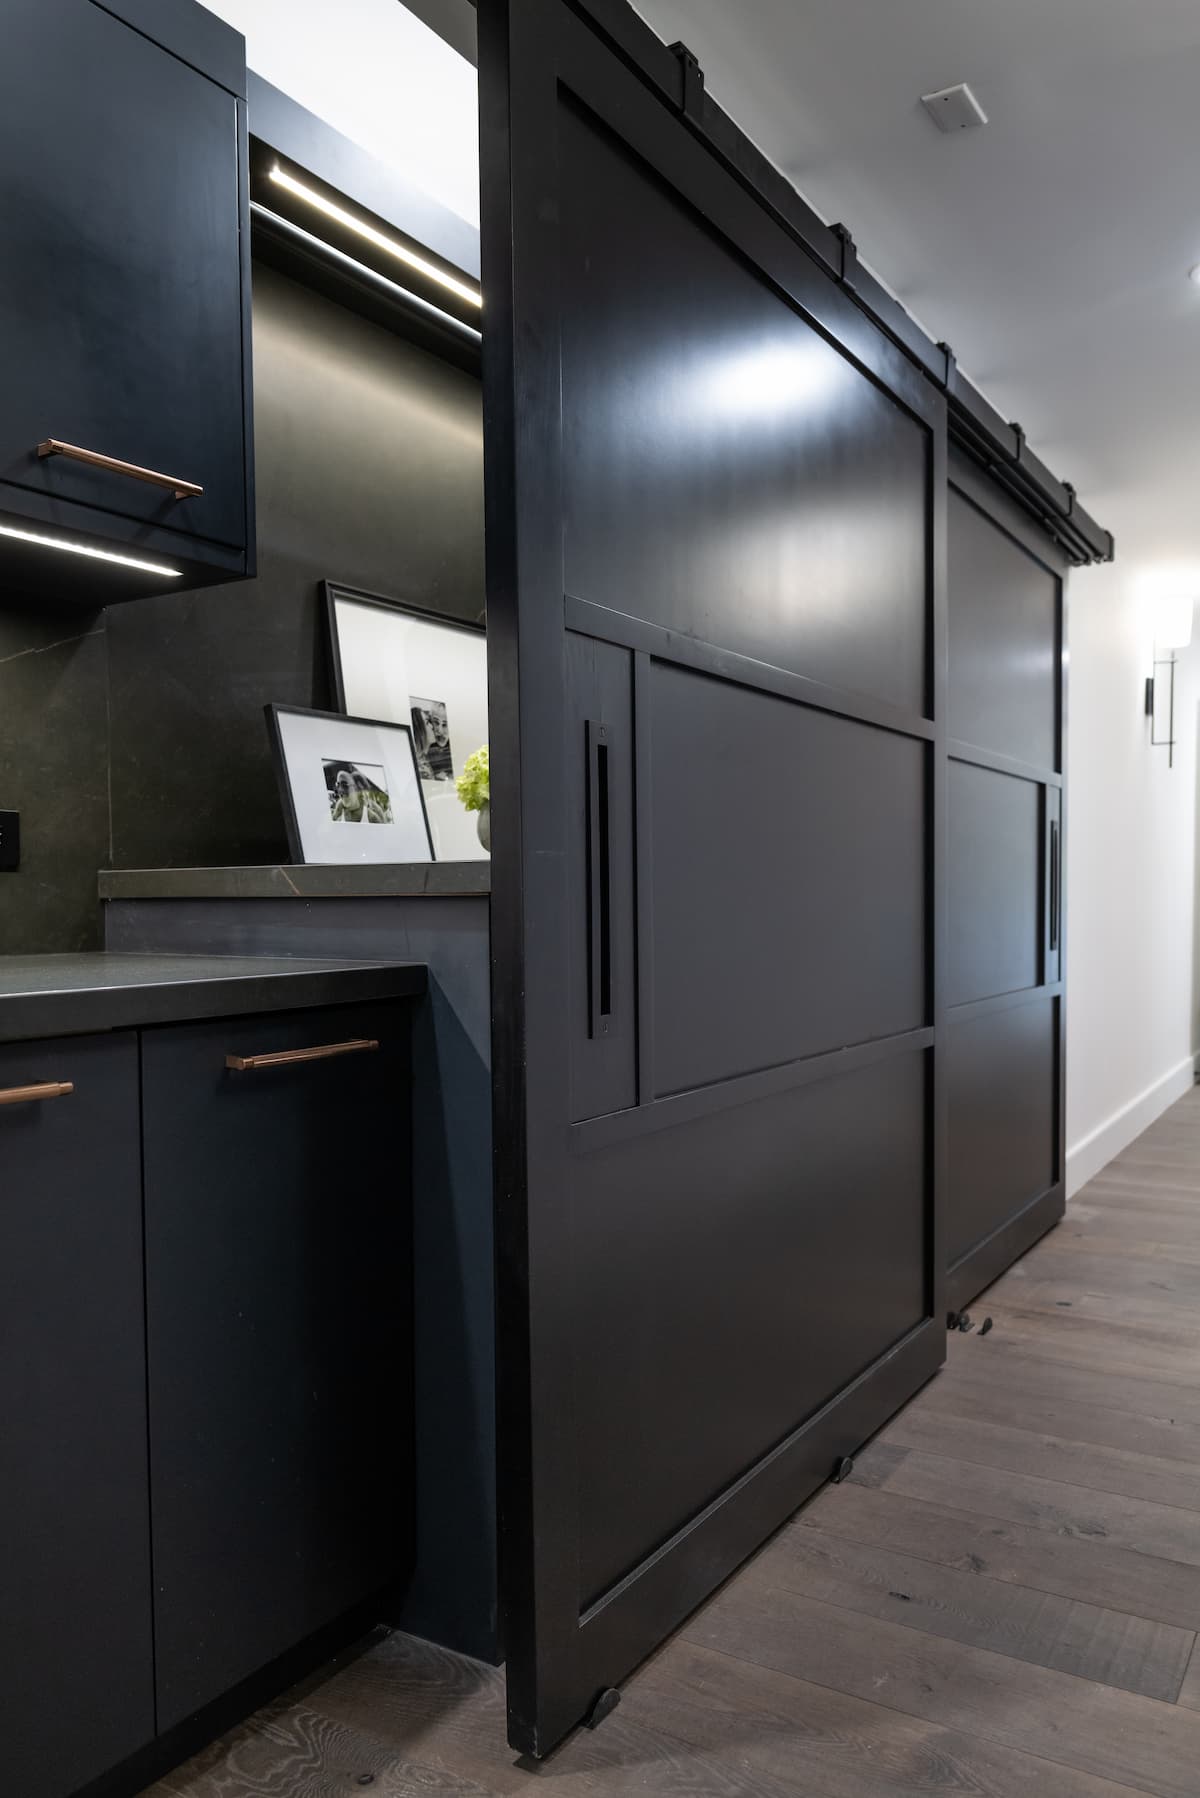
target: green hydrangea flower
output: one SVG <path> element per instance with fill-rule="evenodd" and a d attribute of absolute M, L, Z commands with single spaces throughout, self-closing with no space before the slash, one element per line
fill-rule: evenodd
<path fill-rule="evenodd" d="M 484 745 L 468 757 L 464 765 L 462 774 L 456 780 L 456 790 L 464 808 L 470 811 L 481 811 L 490 801 L 489 746 Z"/>

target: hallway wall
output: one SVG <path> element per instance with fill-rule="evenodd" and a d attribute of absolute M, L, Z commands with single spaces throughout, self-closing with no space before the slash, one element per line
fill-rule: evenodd
<path fill-rule="evenodd" d="M 1197 1028 L 1195 931 L 1197 878 L 1196 783 L 1200 648 L 1183 650 L 1176 675 L 1176 749 L 1173 769 L 1165 748 L 1151 747 L 1142 698 L 1153 651 L 1138 570 L 1154 558 L 1113 520 L 1119 551 L 1117 563 L 1074 573 L 1070 588 L 1069 634 L 1067 887 L 1069 974 L 1067 1102 L 1067 1183 L 1070 1196 L 1193 1083 Z"/>

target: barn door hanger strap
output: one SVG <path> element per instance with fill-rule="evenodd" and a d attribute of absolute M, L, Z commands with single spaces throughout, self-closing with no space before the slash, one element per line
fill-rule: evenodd
<path fill-rule="evenodd" d="M 680 105 L 685 116 L 699 124 L 701 118 L 704 89 L 704 75 L 697 56 L 681 39 L 671 45 L 670 49 L 680 62 L 682 77 Z"/>

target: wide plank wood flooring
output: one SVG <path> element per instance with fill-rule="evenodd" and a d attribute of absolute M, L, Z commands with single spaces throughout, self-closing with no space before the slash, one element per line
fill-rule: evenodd
<path fill-rule="evenodd" d="M 621 1706 L 595 1733 L 580 1732 L 541 1768 L 517 1761 L 505 1745 L 502 1673 L 395 1633 L 334 1666 L 152 1788 L 153 1798 L 335 1798 L 367 1790 L 382 1797 L 667 1794 L 680 1798 L 1118 1798 L 1128 1793 L 1200 1798 L 1200 1139 L 1200 1090 L 1185 1097 L 1078 1195 L 1062 1224 L 970 1309 L 991 1331 L 950 1337 L 948 1367 L 861 1454 L 851 1482 L 823 1490 L 627 1684 Z"/>

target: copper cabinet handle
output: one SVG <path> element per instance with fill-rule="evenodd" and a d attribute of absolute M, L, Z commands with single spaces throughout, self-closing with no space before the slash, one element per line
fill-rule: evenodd
<path fill-rule="evenodd" d="M 375 1039 L 356 1039 L 340 1043 L 267 1053 L 244 1057 L 228 1053 L 225 1058 L 226 1069 L 234 1071 L 250 1071 L 314 1061 L 356 1053 L 377 1051 L 381 1045 Z"/>
<path fill-rule="evenodd" d="M 203 495 L 203 486 L 94 451 L 51 438 L 37 444 L 37 456 L 43 459 L 58 455 L 171 490 L 177 500 Z"/>
<path fill-rule="evenodd" d="M 51 1099 L 69 1095 L 74 1092 L 73 1082 L 44 1082 L 35 1084 L 0 1089 L 0 1105 L 15 1105 Z"/>

